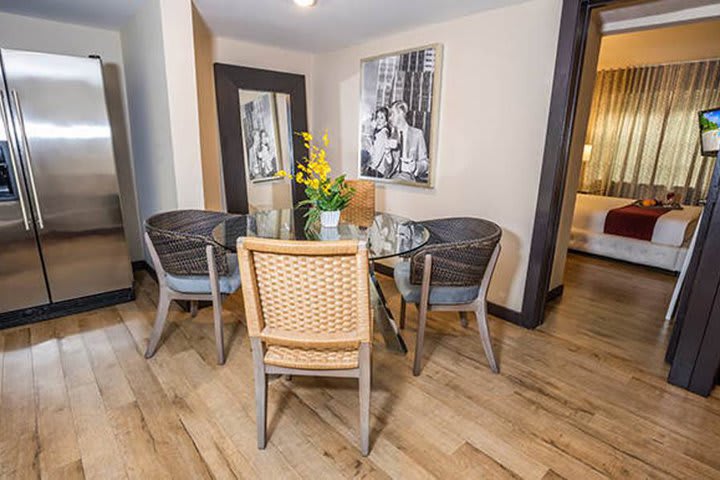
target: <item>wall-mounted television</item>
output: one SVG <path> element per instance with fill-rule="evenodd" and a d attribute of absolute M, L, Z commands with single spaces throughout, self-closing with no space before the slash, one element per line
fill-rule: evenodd
<path fill-rule="evenodd" d="M 720 107 L 712 109 L 706 110 L 699 112 L 699 118 L 702 156 L 717 156 L 720 148 Z"/>

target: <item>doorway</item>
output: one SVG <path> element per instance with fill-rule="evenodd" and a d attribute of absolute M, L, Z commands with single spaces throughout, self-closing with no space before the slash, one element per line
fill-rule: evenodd
<path fill-rule="evenodd" d="M 602 35 L 601 13 L 620 7 L 628 8 L 626 2 L 564 1 L 555 76 L 536 218 L 523 306 L 523 323 L 528 327 L 533 328 L 543 323 L 546 317 L 547 295 L 553 283 L 553 265 L 557 260 L 558 254 L 565 259 L 562 249 L 557 251 L 558 235 L 569 221 L 562 208 L 569 196 L 575 196 L 582 163 L 573 164 L 572 159 L 579 159 L 586 148 L 585 133 L 590 114 L 594 75 Z M 720 239 L 711 236 L 711 220 L 720 215 L 714 208 L 718 184 L 716 171 L 708 188 L 706 213 L 698 229 L 697 245 L 690 257 L 688 272 L 680 298 L 677 317 L 668 352 L 669 361 L 677 360 L 679 351 L 685 363 L 673 362 L 669 377 L 671 382 L 702 394 L 708 394 L 714 382 L 720 357 L 705 353 L 704 348 L 710 348 L 706 334 L 715 332 L 711 315 L 720 279 L 698 271 L 701 256 L 708 256 L 711 250 L 705 247 Z M 600 271 L 607 267 L 603 260 L 573 257 L 568 265 L 589 264 L 590 270 Z M 629 8 L 635 8 L 646 3 L 662 4 L 667 2 L 636 2 Z M 624 275 L 638 274 L 630 268 L 625 268 Z M 593 75 L 581 75 L 588 68 Z M 704 289 L 694 288 L 697 283 L 702 283 Z M 656 353 L 652 356 L 658 359 L 663 356 Z M 625 304 L 626 313 L 632 313 Z M 687 312 L 694 312 L 691 318 Z M 667 341 L 667 331 L 663 343 Z"/>

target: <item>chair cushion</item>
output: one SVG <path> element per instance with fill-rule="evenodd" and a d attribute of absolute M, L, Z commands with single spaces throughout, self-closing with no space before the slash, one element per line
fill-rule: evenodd
<path fill-rule="evenodd" d="M 166 280 L 169 287 L 177 292 L 186 293 L 208 294 L 211 293 L 210 276 L 196 275 L 179 276 L 166 274 Z M 227 259 L 229 270 L 229 275 L 219 277 L 220 292 L 224 294 L 230 294 L 235 292 L 240 286 L 241 281 L 240 278 L 239 266 L 236 255 L 230 254 Z"/>
<path fill-rule="evenodd" d="M 347 369 L 357 368 L 359 364 L 359 352 L 358 348 L 332 349 L 302 348 L 268 344 L 267 350 L 264 360 L 266 364 L 289 368 L 309 369 L 314 370 Z"/>
<path fill-rule="evenodd" d="M 459 287 L 447 286 L 431 286 L 430 290 L 429 301 L 430 305 L 449 305 L 470 303 L 478 297 L 480 286 L 463 286 Z M 421 295 L 421 285 L 415 285 L 410 282 L 410 270 L 411 266 L 409 261 L 403 261 L 394 266 L 394 277 L 397 288 L 407 303 L 419 303 Z"/>

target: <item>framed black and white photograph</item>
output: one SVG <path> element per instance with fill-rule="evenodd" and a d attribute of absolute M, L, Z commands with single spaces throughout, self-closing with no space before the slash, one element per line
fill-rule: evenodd
<path fill-rule="evenodd" d="M 240 100 L 240 107 L 243 143 L 246 162 L 246 170 L 250 181 L 254 183 L 278 180 L 277 172 L 283 168 L 281 164 L 282 160 L 280 149 L 276 105 L 274 94 L 269 92 L 257 92 L 241 91 Z"/>
<path fill-rule="evenodd" d="M 436 152 L 440 83 L 442 67 L 442 45 L 437 44 L 363 59 L 361 63 L 360 136 L 359 174 L 360 178 L 432 188 Z"/>

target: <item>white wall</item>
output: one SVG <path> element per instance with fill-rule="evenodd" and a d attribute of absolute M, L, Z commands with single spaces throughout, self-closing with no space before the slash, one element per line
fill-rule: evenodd
<path fill-rule="evenodd" d="M 438 152 L 436 160 L 435 188 L 430 190 L 396 185 L 378 185 L 378 208 L 419 220 L 437 217 L 468 215 L 491 219 L 503 227 L 503 250 L 489 296 L 491 301 L 520 312 L 528 262 L 548 115 L 560 16 L 560 0 L 530 0 L 523 3 L 486 11 L 452 21 L 424 27 L 317 57 L 313 76 L 314 92 L 313 123 L 315 130 L 329 129 L 331 137 L 330 160 L 336 170 L 347 172 L 350 177 L 357 176 L 359 99 L 359 70 L 361 58 L 437 42 L 444 44 L 444 68 L 442 82 Z"/>
<path fill-rule="evenodd" d="M 99 55 L 103 61 L 108 109 L 113 130 L 116 166 L 121 195 L 125 232 L 132 260 L 137 260 L 142 258 L 134 180 L 132 155 L 129 144 L 129 129 L 124 70 L 120 36 L 119 32 L 22 16 L 0 13 L 0 47 L 29 50 L 51 53 L 82 56 L 93 54 Z"/>

